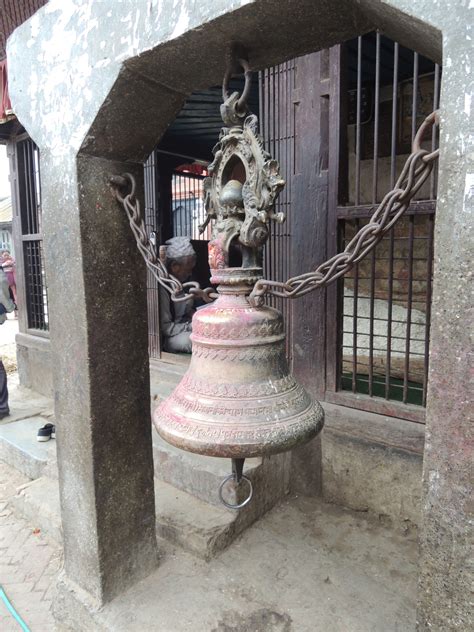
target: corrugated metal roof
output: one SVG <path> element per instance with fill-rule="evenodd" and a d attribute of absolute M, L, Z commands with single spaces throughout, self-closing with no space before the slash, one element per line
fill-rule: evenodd
<path fill-rule="evenodd" d="M 0 59 L 4 58 L 6 53 L 6 41 L 15 28 L 31 17 L 39 8 L 45 4 L 47 0 L 2 0 L 0 10 Z"/>
<path fill-rule="evenodd" d="M 212 148 L 217 143 L 223 123 L 220 114 L 220 106 L 222 102 L 222 89 L 219 85 L 208 89 L 194 92 L 186 101 L 182 109 L 161 140 L 159 148 L 171 151 L 184 153 L 194 157 L 206 160 L 212 160 Z M 248 101 L 250 111 L 258 114 L 258 73 L 254 72 L 252 78 L 252 86 Z M 243 85 L 243 78 L 239 77 L 231 80 L 229 87 L 229 92 L 237 91 L 242 93 Z"/>
<path fill-rule="evenodd" d="M 0 201 L 0 223 L 7 223 L 12 221 L 12 203 L 11 196 Z"/>

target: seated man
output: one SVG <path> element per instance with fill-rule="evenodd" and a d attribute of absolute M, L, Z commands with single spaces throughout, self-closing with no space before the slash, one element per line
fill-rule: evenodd
<path fill-rule="evenodd" d="M 160 305 L 160 326 L 163 337 L 163 346 L 165 351 L 175 353 L 191 353 L 191 343 L 190 336 L 192 329 L 191 320 L 194 312 L 192 296 L 188 301 L 178 302 L 173 302 L 169 294 L 164 288 L 160 287 L 159 297 Z M 173 237 L 166 242 L 166 257 L 165 264 L 169 273 L 183 283 L 189 280 L 196 263 L 196 254 L 188 237 Z"/>

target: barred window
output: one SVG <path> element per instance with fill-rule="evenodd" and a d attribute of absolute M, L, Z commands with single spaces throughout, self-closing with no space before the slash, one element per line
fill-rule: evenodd
<path fill-rule="evenodd" d="M 382 240 L 373 253 L 355 267 L 340 284 L 339 345 L 339 386 L 341 390 L 422 406 L 426 403 L 433 247 L 433 229 L 436 198 L 437 174 L 435 170 L 430 178 L 416 195 L 406 215 Z M 426 116 L 439 105 L 440 68 L 431 61 L 377 33 L 370 33 L 347 43 L 346 71 L 348 84 L 347 103 L 347 155 L 343 156 L 346 169 L 346 200 L 337 207 L 340 243 L 342 248 L 368 220 L 383 196 L 391 189 L 411 149 L 411 144 L 417 129 Z M 425 142 L 425 148 L 431 150 L 437 146 L 437 135 L 435 130 L 431 139 Z"/>
<path fill-rule="evenodd" d="M 199 231 L 199 226 L 204 223 L 206 216 L 203 199 L 203 179 L 207 175 L 207 171 L 197 165 L 183 165 L 173 174 L 172 181 L 172 224 L 174 236 L 187 236 L 194 240 L 210 240 L 211 225 L 208 225 L 202 235 Z"/>
<path fill-rule="evenodd" d="M 42 222 L 40 176 L 40 159 L 39 150 L 35 143 L 29 138 L 24 138 L 16 142 L 16 161 L 18 185 L 18 211 L 20 223 L 19 231 L 22 249 L 22 264 L 24 275 L 24 292 L 27 316 L 27 325 L 29 329 L 44 331 L 48 331 L 49 325 L 47 286 L 42 245 Z"/>

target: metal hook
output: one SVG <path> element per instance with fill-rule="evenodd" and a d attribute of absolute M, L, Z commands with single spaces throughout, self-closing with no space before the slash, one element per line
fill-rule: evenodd
<path fill-rule="evenodd" d="M 119 201 L 122 202 L 124 198 L 122 196 L 118 190 L 126 191 L 130 187 L 130 191 L 123 196 L 125 197 L 129 196 L 131 200 L 134 199 L 136 188 L 136 183 L 135 179 L 130 173 L 125 173 L 121 175 L 112 175 L 109 179 L 109 184 L 112 189 L 114 194 Z"/>
<path fill-rule="evenodd" d="M 245 82 L 243 91 L 238 100 L 236 106 L 237 110 L 242 113 L 246 110 L 247 101 L 250 93 L 252 72 L 248 61 L 242 58 L 239 58 L 235 60 L 244 71 Z M 233 68 L 229 64 L 223 79 L 222 91 L 223 101 L 225 102 L 229 97 L 228 84 L 233 74 Z"/>

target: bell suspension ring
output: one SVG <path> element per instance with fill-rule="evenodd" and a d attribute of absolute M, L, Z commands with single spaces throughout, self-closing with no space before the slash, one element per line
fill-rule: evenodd
<path fill-rule="evenodd" d="M 244 475 L 243 474 L 243 467 L 245 459 L 232 459 L 232 473 L 223 479 L 218 490 L 220 500 L 227 508 L 235 510 L 243 508 L 251 501 L 253 494 L 253 487 L 251 479 Z M 243 480 L 246 482 L 248 488 L 247 493 L 245 498 L 239 502 L 235 503 L 231 503 L 224 498 L 224 491 L 226 484 L 230 481 L 232 481 L 234 493 L 238 494 L 240 490 L 240 486 Z"/>
<path fill-rule="evenodd" d="M 109 178 L 113 193 L 125 210 L 140 253 L 157 280 L 170 294 L 173 301 L 190 300 L 190 295 L 202 297 L 208 304 L 194 314 L 192 324 L 192 355 L 188 370 L 172 393 L 154 412 L 153 420 L 158 433 L 172 445 L 197 454 L 232 459 L 232 473 L 223 480 L 218 490 L 219 499 L 228 509 L 240 510 L 250 503 L 253 493 L 252 477 L 243 475 L 245 458 L 266 456 L 290 450 L 316 436 L 323 427 L 324 415 L 320 404 L 312 399 L 289 371 L 285 349 L 285 336 L 282 313 L 264 304 L 265 294 L 287 298 L 296 298 L 338 279 L 369 253 L 407 210 L 411 200 L 429 176 L 439 153 L 420 148 L 424 133 L 439 122 L 439 112 L 433 112 L 422 124 L 414 140 L 412 150 L 393 190 L 386 195 L 371 217 L 341 253 L 322 264 L 314 271 L 294 277 L 283 283 L 262 278 L 263 247 L 268 238 L 270 221 L 284 222 L 284 214 L 274 212 L 275 202 L 285 183 L 280 174 L 278 162 L 265 150 L 259 134 L 257 117 L 248 110 L 247 100 L 251 87 L 251 70 L 244 53 L 232 58 L 224 77 L 221 115 L 224 125 L 203 185 L 206 218 L 201 231 L 210 223 L 212 227 L 209 255 L 212 288 L 201 289 L 197 283 L 181 283 L 168 272 L 146 230 L 138 200 L 135 195 L 136 183 L 130 173 Z M 242 94 L 229 91 L 230 78 L 238 67 L 244 71 L 245 82 Z M 242 260 L 241 267 L 229 267 L 230 252 L 238 253 Z"/>

